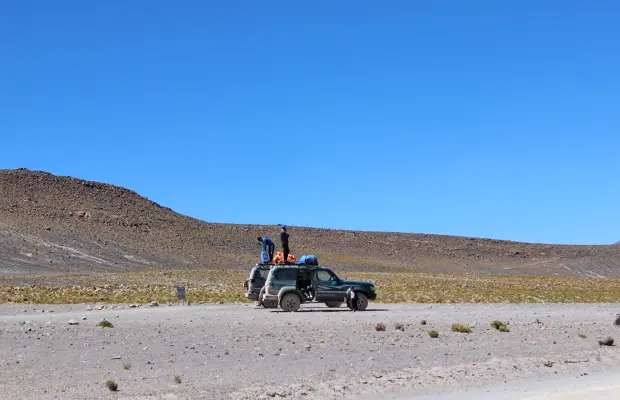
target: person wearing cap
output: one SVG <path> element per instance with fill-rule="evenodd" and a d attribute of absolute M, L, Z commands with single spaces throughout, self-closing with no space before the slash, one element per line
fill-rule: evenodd
<path fill-rule="evenodd" d="M 257 237 L 257 238 L 259 242 L 262 242 L 262 250 L 263 252 L 267 252 L 269 259 L 268 263 L 271 263 L 273 260 L 275 248 L 275 246 L 272 240 L 268 237 L 259 237 L 261 236 Z"/>
<path fill-rule="evenodd" d="M 286 231 L 287 227 L 286 225 L 282 225 L 281 227 L 280 238 L 283 250 L 283 259 L 285 264 L 288 264 L 288 256 L 290 251 L 289 246 L 289 235 Z"/>

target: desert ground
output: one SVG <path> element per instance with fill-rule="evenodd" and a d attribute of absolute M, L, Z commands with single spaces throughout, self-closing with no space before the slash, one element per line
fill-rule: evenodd
<path fill-rule="evenodd" d="M 598 341 L 609 336 L 619 338 L 620 327 L 613 325 L 620 306 L 613 304 L 390 304 L 371 303 L 367 311 L 354 313 L 345 308 L 333 310 L 320 305 L 304 305 L 299 313 L 291 313 L 257 308 L 252 302 L 247 304 L 148 306 L 108 305 L 100 311 L 95 304 L 53 305 L 14 304 L 0 305 L 0 388 L 3 399 L 208 399 L 307 398 L 336 399 L 365 397 L 379 399 L 435 398 L 441 399 L 478 398 L 501 391 L 502 398 L 549 398 L 550 393 L 594 387 L 597 391 L 589 397 L 612 393 L 604 374 L 620 370 L 620 353 L 616 346 L 600 346 Z M 471 333 L 452 332 L 451 326 L 455 323 L 471 325 Z M 509 332 L 500 332 L 490 325 L 496 319 L 508 324 Z M 119 385 L 116 392 L 110 391 L 104 383 L 112 379 Z M 102 319 L 113 323 L 111 329 L 97 326 Z M 440 336 L 432 339 L 427 333 L 435 329 Z M 385 331 L 376 330 L 378 324 L 384 324 Z"/>

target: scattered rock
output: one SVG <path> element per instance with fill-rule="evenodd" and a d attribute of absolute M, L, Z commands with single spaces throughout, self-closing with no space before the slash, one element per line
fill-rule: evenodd
<path fill-rule="evenodd" d="M 82 317 L 81 320 L 87 320 L 87 318 L 86 317 Z"/>
<path fill-rule="evenodd" d="M 158 307 L 159 305 L 156 301 L 152 301 L 149 306 L 152 307 Z"/>
<path fill-rule="evenodd" d="M 548 361 L 546 362 L 545 362 L 542 364 L 546 367 L 552 367 L 554 364 L 554 362 Z"/>
<path fill-rule="evenodd" d="M 80 323 L 77 321 L 72 319 L 68 321 L 68 324 L 71 325 L 77 325 Z"/>
<path fill-rule="evenodd" d="M 598 342 L 600 346 L 613 346 L 614 342 L 614 339 L 610 337 L 608 337 L 606 338 L 598 341 Z"/>
<path fill-rule="evenodd" d="M 105 308 L 106 307 L 102 305 L 98 305 L 93 308 L 96 310 L 104 310 Z"/>
<path fill-rule="evenodd" d="M 137 308 L 137 305 L 135 304 L 131 304 L 127 307 L 132 308 Z"/>
<path fill-rule="evenodd" d="M 421 325 L 426 325 L 427 323 L 427 321 L 426 320 L 422 320 L 421 323 Z"/>
<path fill-rule="evenodd" d="M 614 320 L 614 325 L 616 326 L 620 326 L 620 315 L 619 313 L 616 317 L 615 322 Z"/>

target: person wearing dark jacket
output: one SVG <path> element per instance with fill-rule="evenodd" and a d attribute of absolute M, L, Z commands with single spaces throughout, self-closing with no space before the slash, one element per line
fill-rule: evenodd
<path fill-rule="evenodd" d="M 287 227 L 286 225 L 282 225 L 280 234 L 280 238 L 282 245 L 283 250 L 284 262 L 286 264 L 288 264 L 288 256 L 290 251 L 289 246 L 289 235 L 286 231 Z"/>

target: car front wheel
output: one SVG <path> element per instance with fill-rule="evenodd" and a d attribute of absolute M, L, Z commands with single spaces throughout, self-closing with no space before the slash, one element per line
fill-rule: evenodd
<path fill-rule="evenodd" d="M 357 293 L 357 307 L 359 311 L 365 311 L 368 305 L 368 300 L 367 296 L 363 293 Z"/>
<path fill-rule="evenodd" d="M 290 312 L 296 312 L 300 307 L 301 302 L 299 296 L 293 293 L 288 293 L 283 296 L 280 302 L 280 306 L 283 311 Z"/>

